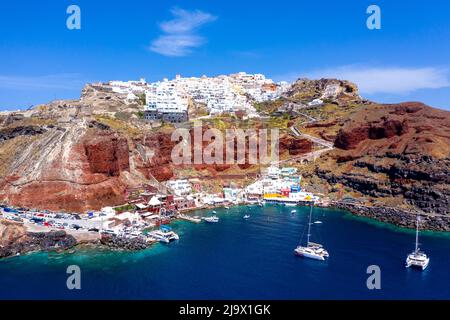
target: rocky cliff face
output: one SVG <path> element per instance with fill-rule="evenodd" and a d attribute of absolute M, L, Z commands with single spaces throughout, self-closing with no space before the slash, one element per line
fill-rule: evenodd
<path fill-rule="evenodd" d="M 21 136 L 25 136 L 29 135 L 34 136 L 39 134 L 43 134 L 46 130 L 43 128 L 36 126 L 17 126 L 19 127 L 8 128 L 1 130 L 0 131 L 0 142 L 9 140 Z"/>
<path fill-rule="evenodd" d="M 434 109 L 419 103 L 405 103 L 397 105 L 374 105 L 362 109 L 347 120 L 338 133 L 335 142 L 336 150 L 323 158 L 316 170 L 317 175 L 332 184 L 341 184 L 355 191 L 377 199 L 390 198 L 403 199 L 407 204 L 429 213 L 449 214 L 450 204 L 450 175 L 449 171 L 450 157 L 450 112 Z"/>
<path fill-rule="evenodd" d="M 308 79 L 298 79 L 287 93 L 288 97 L 300 102 L 309 102 L 315 99 L 319 99 L 331 101 L 339 104 L 360 103 L 364 100 L 360 97 L 358 88 L 355 84 L 345 80 L 329 79 L 312 80 Z"/>
<path fill-rule="evenodd" d="M 134 171 L 134 158 L 130 156 L 133 146 L 128 143 L 127 137 L 118 130 L 97 122 L 92 107 L 84 105 L 77 101 L 70 102 L 56 102 L 21 113 L 20 118 L 13 114 L 6 117 L 1 126 L 3 141 L 0 141 L 0 201 L 19 206 L 34 208 L 55 210 L 78 211 L 101 208 L 107 203 L 118 205 L 123 203 L 126 186 L 141 182 L 145 177 Z"/>
<path fill-rule="evenodd" d="M 296 138 L 292 136 L 282 136 L 279 143 L 280 152 L 282 153 L 286 151 L 289 155 L 290 156 L 296 156 L 307 153 L 311 152 L 313 149 L 313 143 L 309 140 L 301 138 Z"/>
<path fill-rule="evenodd" d="M 127 140 L 125 138 L 119 137 L 110 132 L 104 133 L 103 131 L 101 134 L 91 137 L 86 137 L 83 142 L 86 156 L 89 163 L 90 171 L 94 173 L 104 174 L 108 176 L 119 176 L 122 171 L 129 171 L 130 167 L 129 158 L 129 148 Z"/>
<path fill-rule="evenodd" d="M 171 141 L 172 129 L 152 131 L 146 124 L 134 123 L 132 119 L 125 121 L 100 112 L 92 106 L 76 101 L 70 103 L 57 102 L 17 115 L 11 115 L 4 119 L 0 132 L 0 174 L 0 200 L 13 205 L 31 208 L 80 212 L 124 203 L 126 188 L 147 184 L 159 187 L 159 183 L 171 179 L 180 170 L 193 168 L 198 171 L 206 171 L 213 176 L 230 169 L 237 170 L 247 170 L 253 167 L 248 161 L 248 146 L 246 154 L 247 163 L 238 165 L 218 164 L 203 164 L 174 166 L 172 162 L 172 151 L 177 142 Z M 288 156 L 297 155 L 311 151 L 312 145 L 308 140 L 286 136 L 281 136 L 280 151 Z M 191 149 L 193 155 L 196 149 L 191 128 Z M 202 145 L 205 149 L 211 142 L 204 141 Z"/>

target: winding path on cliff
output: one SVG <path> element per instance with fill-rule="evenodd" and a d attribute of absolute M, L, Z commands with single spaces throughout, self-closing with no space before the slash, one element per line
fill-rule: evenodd
<path fill-rule="evenodd" d="M 305 109 L 312 108 L 308 106 L 308 107 L 301 105 L 296 101 L 284 95 L 282 95 L 281 98 L 285 100 L 290 102 L 290 103 L 295 105 L 299 107 L 299 109 Z M 310 120 L 305 123 L 315 122 L 319 120 L 307 114 L 300 112 L 297 109 L 296 112 L 300 115 Z"/>
<path fill-rule="evenodd" d="M 314 161 L 323 154 L 334 149 L 334 145 L 333 143 L 320 138 L 309 135 L 301 132 L 294 126 L 289 128 L 293 133 L 297 137 L 302 137 L 311 141 L 323 147 L 323 149 L 317 150 L 295 157 L 279 161 L 274 164 L 278 165 L 293 162 L 300 162 L 307 161 L 309 162 Z"/>

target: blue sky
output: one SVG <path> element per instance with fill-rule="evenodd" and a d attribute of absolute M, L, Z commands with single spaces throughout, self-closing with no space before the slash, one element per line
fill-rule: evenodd
<path fill-rule="evenodd" d="M 445 0 L 411 1 L 364 1 L 305 1 L 301 0 L 257 1 L 166 0 L 162 1 L 136 0 L 121 1 L 89 0 L 2 1 L 0 8 L 0 110 L 22 108 L 60 98 L 78 98 L 84 83 L 116 79 L 129 80 L 143 77 L 151 81 L 180 74 L 190 76 L 226 74 L 241 71 L 263 73 L 277 80 L 293 80 L 299 77 L 333 77 L 344 78 L 357 82 L 364 96 L 380 102 L 422 101 L 436 107 L 450 109 L 450 2 Z M 366 8 L 374 3 L 381 8 L 381 30 L 369 30 L 366 26 Z M 66 28 L 67 6 L 77 4 L 81 10 L 81 30 L 70 30 Z"/>

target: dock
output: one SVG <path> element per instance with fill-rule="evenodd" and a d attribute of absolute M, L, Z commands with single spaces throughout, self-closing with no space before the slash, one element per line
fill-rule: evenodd
<path fill-rule="evenodd" d="M 199 223 L 201 222 L 201 218 L 195 216 L 191 216 L 183 214 L 179 214 L 181 215 L 178 215 L 178 219 L 179 218 L 183 220 L 195 223 Z"/>

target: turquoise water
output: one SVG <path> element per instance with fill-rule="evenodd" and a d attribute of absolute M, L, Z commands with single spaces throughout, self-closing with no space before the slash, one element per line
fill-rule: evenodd
<path fill-rule="evenodd" d="M 429 268 L 423 272 L 404 268 L 404 260 L 414 246 L 414 233 L 378 223 L 370 223 L 340 211 L 314 208 L 314 219 L 324 223 L 314 225 L 313 240 L 324 244 L 330 254 L 330 259 L 324 263 L 293 256 L 293 250 L 297 246 L 307 221 L 309 208 L 297 207 L 297 213 L 291 214 L 292 208 L 273 205 L 262 207 L 240 207 L 216 210 L 221 220 L 218 224 L 194 224 L 187 222 L 176 222 L 171 225 L 180 236 L 180 241 L 168 245 L 158 244 L 150 249 L 138 253 L 108 251 L 95 249 L 84 249 L 69 253 L 35 253 L 0 261 L 0 298 L 7 299 L 25 298 L 30 299 L 265 299 L 450 299 L 450 235 L 425 232 L 421 238 L 422 247 L 431 258 Z M 66 287 L 66 267 L 76 264 L 81 267 L 81 290 L 70 291 Z M 381 290 L 368 290 L 366 284 L 367 277 L 366 270 L 369 265 L 378 265 L 381 269 Z M 251 214 L 249 221 L 242 218 L 245 214 Z M 210 212 L 199 212 L 204 215 Z"/>

